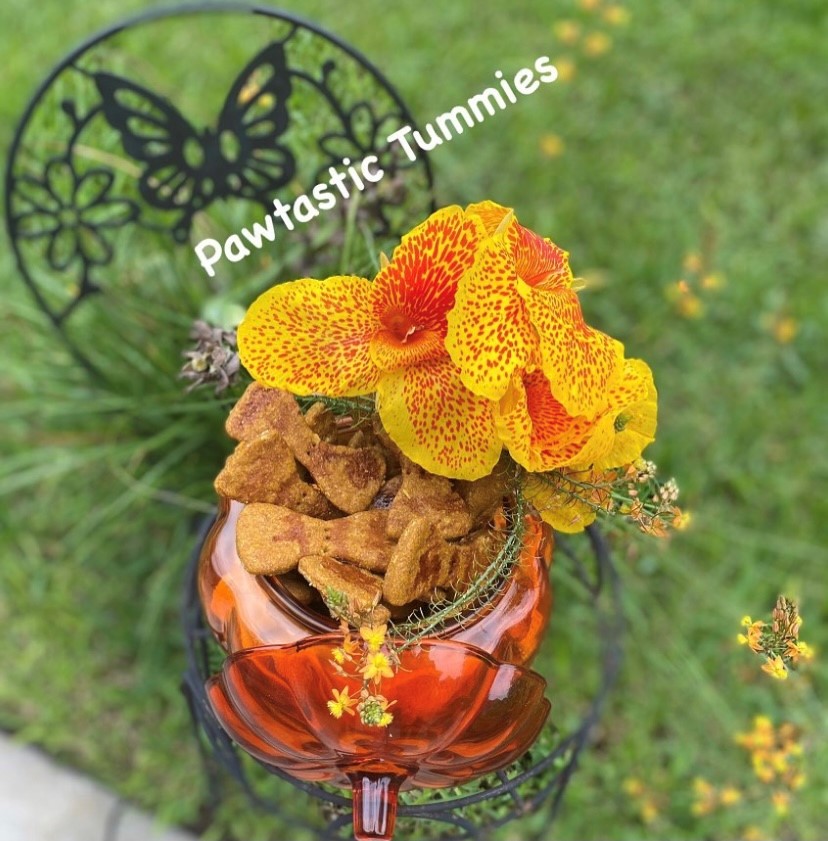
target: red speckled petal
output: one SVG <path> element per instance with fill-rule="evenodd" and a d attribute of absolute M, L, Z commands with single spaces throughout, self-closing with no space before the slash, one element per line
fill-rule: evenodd
<path fill-rule="evenodd" d="M 641 456 L 643 451 L 655 438 L 657 415 L 657 395 L 651 370 L 644 361 L 636 359 L 624 360 L 623 376 L 610 388 L 607 397 L 607 405 L 597 420 L 594 433 L 583 451 L 570 461 L 572 465 L 591 466 L 595 469 L 608 469 L 631 463 Z"/>
<path fill-rule="evenodd" d="M 389 435 L 407 456 L 431 473 L 466 480 L 477 479 L 490 473 L 500 457 L 502 446 L 495 433 L 490 402 L 473 394 L 461 382 L 458 369 L 447 356 L 383 375 L 377 387 L 377 405 L 382 422 Z"/>
<path fill-rule="evenodd" d="M 508 391 L 495 410 L 495 420 L 497 431 L 513 458 L 530 472 L 540 472 L 554 469 L 568 463 L 581 453 L 594 430 L 595 423 L 581 416 L 571 417 L 551 393 L 549 382 L 540 370 L 528 374 L 521 372 L 515 373 Z"/>
<path fill-rule="evenodd" d="M 518 276 L 529 286 L 545 289 L 570 288 L 573 279 L 568 260 L 568 253 L 547 239 L 519 225 L 515 225 L 516 230 L 512 236 L 515 246 L 515 260 Z"/>
<path fill-rule="evenodd" d="M 487 200 L 485 201 L 471 204 L 467 206 L 466 212 L 480 219 L 484 226 L 486 234 L 490 236 L 494 233 L 507 215 L 512 212 L 513 209 L 504 207 L 492 201 Z"/>
<path fill-rule="evenodd" d="M 497 400 L 504 395 L 515 369 L 526 367 L 538 349 L 538 337 L 530 323 L 528 310 L 518 290 L 519 281 L 513 256 L 512 242 L 502 233 L 482 247 L 474 267 L 461 281 L 457 291 L 455 307 L 449 314 L 445 346 L 452 359 L 460 369 L 463 382 L 472 391 L 491 400 Z"/>
<path fill-rule="evenodd" d="M 238 342 L 241 361 L 255 379 L 266 386 L 282 388 L 297 394 L 323 394 L 331 396 L 351 396 L 374 392 L 380 372 L 370 357 L 369 341 L 380 327 L 372 313 L 372 283 L 366 279 L 354 277 L 334 277 L 323 281 L 303 279 L 275 286 L 258 298 L 251 306 L 238 330 Z"/>
<path fill-rule="evenodd" d="M 524 285 L 519 286 L 532 322 L 539 336 L 543 370 L 550 383 L 553 393 L 569 414 L 594 418 L 606 403 L 607 390 L 620 375 L 623 363 L 623 345 L 611 337 L 588 326 L 584 321 L 577 295 L 571 289 L 552 289 L 534 288 Z"/>
<path fill-rule="evenodd" d="M 404 237 L 400 245 L 394 251 L 391 262 L 379 272 L 374 282 L 373 309 L 374 317 L 401 341 L 419 331 L 428 330 L 437 332 L 442 339 L 446 330 L 446 315 L 453 305 L 458 282 L 473 264 L 484 233 L 480 221 L 465 214 L 461 208 L 452 206 L 438 211 Z"/>

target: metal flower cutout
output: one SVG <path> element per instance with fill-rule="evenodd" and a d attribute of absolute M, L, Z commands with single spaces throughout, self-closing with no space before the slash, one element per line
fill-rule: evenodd
<path fill-rule="evenodd" d="M 27 174 L 18 178 L 15 185 L 19 206 L 24 210 L 16 216 L 17 234 L 20 238 L 34 240 L 41 239 L 46 241 L 45 256 L 50 267 L 56 271 L 65 271 L 79 260 L 86 266 L 108 264 L 112 258 L 112 248 L 105 236 L 105 231 L 118 228 L 134 220 L 138 215 L 139 209 L 132 201 L 110 195 L 114 179 L 110 171 L 100 168 L 93 168 L 79 174 L 67 158 L 52 159 L 45 169 L 41 180 Z"/>

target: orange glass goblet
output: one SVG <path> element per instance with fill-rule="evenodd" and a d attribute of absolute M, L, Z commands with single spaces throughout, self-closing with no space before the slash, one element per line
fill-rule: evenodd
<path fill-rule="evenodd" d="M 476 647 L 454 641 L 429 640 L 400 652 L 400 664 L 395 676 L 382 680 L 381 693 L 392 703 L 393 721 L 386 727 L 362 725 L 358 713 L 335 718 L 326 707 L 334 689 L 358 698 L 362 679 L 337 675 L 331 667 L 333 649 L 342 644 L 342 635 L 332 634 L 289 645 L 265 646 L 236 652 L 227 657 L 220 672 L 206 683 L 211 705 L 223 728 L 241 747 L 263 762 L 277 767 L 302 780 L 331 783 L 352 788 L 354 803 L 354 831 L 356 840 L 392 838 L 398 793 L 404 786 L 441 787 L 461 784 L 510 764 L 530 747 L 546 720 L 551 705 L 543 695 L 546 684 L 542 676 L 518 666 L 497 661 Z"/>
<path fill-rule="evenodd" d="M 201 555 L 198 579 L 199 591 L 207 622 L 221 645 L 228 652 L 259 646 L 297 642 L 308 636 L 334 632 L 338 625 L 330 616 L 300 604 L 275 578 L 252 575 L 242 567 L 236 548 L 236 522 L 245 505 L 222 497 L 217 519 L 206 540 Z M 552 604 L 552 592 L 548 574 L 553 552 L 552 531 L 536 516 L 527 514 L 523 523 L 524 533 L 520 556 L 511 573 L 494 599 L 471 616 L 438 631 L 432 636 L 475 645 L 499 660 L 517 665 L 528 665 L 537 651 L 548 623 Z"/>

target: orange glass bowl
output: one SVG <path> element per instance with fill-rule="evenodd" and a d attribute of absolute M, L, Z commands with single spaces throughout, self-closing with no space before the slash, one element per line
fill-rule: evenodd
<path fill-rule="evenodd" d="M 229 653 L 252 647 L 298 642 L 308 636 L 334 632 L 338 625 L 331 617 L 301 605 L 275 578 L 252 575 L 243 568 L 236 549 L 236 523 L 244 504 L 222 497 L 216 521 L 205 541 L 200 560 L 198 580 L 199 592 L 207 622 L 220 644 Z M 436 632 L 434 637 L 475 645 L 502 662 L 523 666 L 529 664 L 538 650 L 548 623 L 552 604 L 552 593 L 549 576 L 554 544 L 551 529 L 536 516 L 527 514 L 520 558 L 496 598 L 472 617 Z"/>
<path fill-rule="evenodd" d="M 219 674 L 209 680 L 206 687 L 214 713 L 229 736 L 251 755 L 304 781 L 325 782 L 352 788 L 354 799 L 354 831 L 356 839 L 391 839 L 399 788 L 454 786 L 509 765 L 530 747 L 547 718 L 551 703 L 543 696 L 546 682 L 540 675 L 515 665 L 499 662 L 475 647 L 453 641 L 427 641 L 401 652 L 401 664 L 394 677 L 383 680 L 381 693 L 392 702 L 393 722 L 386 728 L 361 725 L 358 715 L 334 718 L 326 708 L 334 690 L 347 686 L 352 696 L 358 696 L 362 683 L 355 678 L 336 675 L 330 665 L 332 649 L 342 644 L 342 635 L 332 634 L 289 645 L 267 646 L 239 651 L 227 657 Z"/>

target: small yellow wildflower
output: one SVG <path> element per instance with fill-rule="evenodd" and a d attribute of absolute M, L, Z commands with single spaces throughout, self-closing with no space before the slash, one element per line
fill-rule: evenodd
<path fill-rule="evenodd" d="M 388 712 L 384 712 L 381 717 L 378 726 L 382 727 L 386 727 L 393 722 L 393 714 Z"/>
<path fill-rule="evenodd" d="M 787 815 L 789 811 L 790 801 L 790 794 L 783 791 L 774 791 L 771 797 L 771 800 L 776 814 L 781 817 Z"/>
<path fill-rule="evenodd" d="M 767 841 L 767 837 L 760 827 L 754 825 L 748 825 L 741 833 L 739 837 L 743 839 L 743 841 Z"/>
<path fill-rule="evenodd" d="M 724 279 L 719 273 L 710 273 L 701 278 L 701 284 L 702 288 L 708 290 L 716 290 L 720 288 L 724 285 Z"/>
<path fill-rule="evenodd" d="M 606 22 L 613 26 L 623 26 L 629 23 L 630 18 L 630 14 L 629 10 L 619 5 L 610 5 L 604 9 L 602 16 Z"/>
<path fill-rule="evenodd" d="M 595 57 L 604 54 L 610 50 L 612 45 L 612 41 L 610 37 L 604 33 L 600 32 L 595 32 L 587 36 L 584 41 L 584 51 L 587 55 Z"/>
<path fill-rule="evenodd" d="M 642 802 L 640 812 L 642 821 L 646 824 L 651 824 L 659 817 L 659 809 L 655 802 L 652 799 L 648 798 Z"/>
<path fill-rule="evenodd" d="M 370 652 L 374 653 L 378 652 L 385 642 L 387 630 L 386 624 L 369 627 L 365 626 L 361 627 L 359 632 L 361 637 L 366 643 Z"/>
<path fill-rule="evenodd" d="M 349 688 L 346 687 L 340 692 L 333 688 L 332 692 L 334 699 L 327 702 L 327 705 L 330 712 L 336 719 L 340 719 L 345 712 L 351 715 L 355 714 L 351 707 L 357 703 L 357 699 L 349 697 Z"/>
<path fill-rule="evenodd" d="M 683 267 L 686 271 L 694 274 L 700 272 L 703 265 L 701 255 L 697 252 L 688 252 L 683 259 Z"/>
<path fill-rule="evenodd" d="M 678 305 L 679 311 L 682 316 L 691 319 L 700 318 L 704 313 L 704 306 L 702 300 L 692 292 L 689 292 L 679 300 Z"/>
<path fill-rule="evenodd" d="M 564 144 L 562 139 L 557 134 L 546 134 L 540 138 L 540 148 L 543 154 L 547 157 L 552 158 L 560 156 L 564 150 Z"/>
<path fill-rule="evenodd" d="M 691 812 L 697 816 L 703 816 L 709 814 L 715 809 L 717 802 L 717 796 L 716 789 L 704 778 L 698 777 L 693 780 L 693 787 L 694 801 L 691 807 Z"/>
<path fill-rule="evenodd" d="M 738 638 L 739 644 L 748 645 L 754 652 L 762 652 L 762 647 L 761 638 L 765 623 L 761 621 L 752 621 L 751 617 L 747 616 L 742 619 L 742 626 L 747 628 L 747 634 L 740 634 Z"/>
<path fill-rule="evenodd" d="M 788 676 L 788 671 L 782 658 L 778 656 L 770 658 L 767 658 L 766 662 L 761 666 L 761 669 L 772 677 L 779 680 L 786 680 Z"/>
<path fill-rule="evenodd" d="M 681 531 L 686 530 L 690 525 L 692 521 L 692 512 L 676 508 L 672 523 L 674 529 Z"/>
<path fill-rule="evenodd" d="M 392 678 L 394 673 L 386 656 L 381 653 L 375 653 L 368 656 L 366 663 L 361 670 L 361 672 L 365 680 L 369 681 L 373 679 L 375 682 L 379 682 L 383 677 L 388 678 Z"/>
<path fill-rule="evenodd" d="M 623 785 L 623 789 L 626 794 L 631 797 L 640 797 L 644 792 L 644 786 L 641 780 L 634 777 L 624 779 Z"/>
<path fill-rule="evenodd" d="M 558 72 L 558 82 L 568 82 L 575 76 L 576 70 L 576 66 L 573 60 L 565 57 L 556 60 L 555 65 Z"/>
<path fill-rule="evenodd" d="M 569 45 L 576 43 L 580 36 L 580 25 L 576 22 L 568 20 L 560 20 L 553 27 L 553 32 L 556 38 L 562 43 Z"/>
<path fill-rule="evenodd" d="M 732 806 L 738 803 L 742 800 L 742 792 L 737 788 L 733 786 L 725 786 L 720 793 L 720 802 L 722 806 Z"/>
<path fill-rule="evenodd" d="M 803 773 L 799 772 L 792 776 L 789 783 L 791 790 L 797 790 L 803 787 L 807 781 L 807 776 Z"/>
<path fill-rule="evenodd" d="M 773 336 L 777 343 L 782 344 L 788 344 L 794 340 L 799 330 L 799 326 L 796 320 L 789 316 L 775 318 L 772 328 Z"/>
<path fill-rule="evenodd" d="M 579 0 L 579 4 L 581 8 L 587 11 L 594 11 L 598 9 L 601 4 L 601 0 Z"/>
<path fill-rule="evenodd" d="M 336 648 L 331 651 L 334 662 L 339 665 L 343 665 L 346 659 L 345 651 L 341 648 Z"/>

